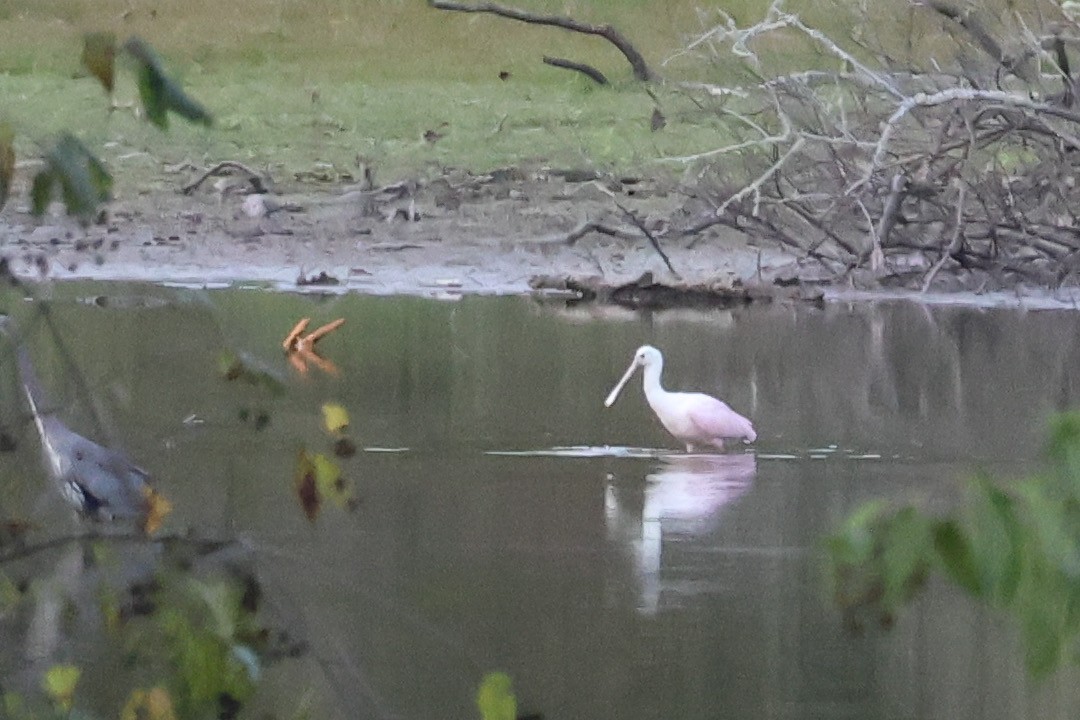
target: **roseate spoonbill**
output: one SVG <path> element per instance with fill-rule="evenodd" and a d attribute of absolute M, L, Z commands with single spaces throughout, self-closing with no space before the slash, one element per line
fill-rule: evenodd
<path fill-rule="evenodd" d="M 639 366 L 643 368 L 644 379 L 643 386 L 647 401 L 665 428 L 677 439 L 685 444 L 688 452 L 692 452 L 697 445 L 712 445 L 722 450 L 724 438 L 741 438 L 745 442 L 753 442 L 757 437 L 751 421 L 731 409 L 726 403 L 702 393 L 668 392 L 661 385 L 663 358 L 661 352 L 654 347 L 646 345 L 638 348 L 628 369 L 605 400 L 605 407 L 611 407 L 622 389 Z"/>
<path fill-rule="evenodd" d="M 44 395 L 26 349 L 18 344 L 16 354 L 20 377 L 40 438 L 49 473 L 57 483 L 63 496 L 81 515 L 94 520 L 107 521 L 122 519 L 145 521 L 155 495 L 147 482 L 148 474 L 129 460 L 123 453 L 100 445 L 76 433 L 45 408 Z"/>

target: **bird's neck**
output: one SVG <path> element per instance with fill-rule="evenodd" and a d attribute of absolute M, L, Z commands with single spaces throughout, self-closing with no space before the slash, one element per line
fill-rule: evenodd
<path fill-rule="evenodd" d="M 651 403 L 659 399 L 665 395 L 665 391 L 661 385 L 662 363 L 656 363 L 643 368 L 643 384 L 646 397 Z"/>

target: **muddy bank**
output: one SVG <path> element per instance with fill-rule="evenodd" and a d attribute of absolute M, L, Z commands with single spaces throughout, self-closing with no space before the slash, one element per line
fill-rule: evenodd
<path fill-rule="evenodd" d="M 67 279 L 139 280 L 200 285 L 262 283 L 286 290 L 355 291 L 377 294 L 406 293 L 448 298 L 463 294 L 510 294 L 532 292 L 635 306 L 738 304 L 779 299 L 796 301 L 910 295 L 901 277 L 835 276 L 817 262 L 721 226 L 687 237 L 679 229 L 708 212 L 708 205 L 666 179 L 602 176 L 589 171 L 509 170 L 483 175 L 450 171 L 431 179 L 373 188 L 307 176 L 278 183 L 230 167 L 192 187 L 203 173 L 193 167 L 144 194 L 121 194 L 110 206 L 103 222 L 83 229 L 56 210 L 41 221 L 29 217 L 24 187 L 0 216 L 3 251 L 19 275 Z M 1036 289 L 1011 288 L 1006 293 L 982 293 L 983 300 L 1015 303 L 1019 297 L 1072 306 L 1075 300 Z M 970 290 L 942 273 L 947 289 Z M 934 302 L 958 296 L 938 293 L 921 296 Z M 926 269 L 905 268 L 912 278 Z"/>

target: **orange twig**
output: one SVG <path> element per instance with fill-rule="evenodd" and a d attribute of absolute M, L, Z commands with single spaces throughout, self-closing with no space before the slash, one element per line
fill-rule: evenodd
<path fill-rule="evenodd" d="M 320 327 L 309 334 L 304 338 L 304 342 L 312 345 L 326 335 L 334 331 L 344 324 L 344 318 L 339 318 Z"/>
<path fill-rule="evenodd" d="M 301 335 L 309 323 L 311 318 L 302 318 L 287 335 L 283 341 L 282 345 L 285 350 L 293 350 L 297 345 Z"/>

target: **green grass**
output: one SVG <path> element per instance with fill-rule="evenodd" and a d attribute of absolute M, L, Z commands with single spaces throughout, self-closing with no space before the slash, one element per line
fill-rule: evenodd
<path fill-rule="evenodd" d="M 660 90 L 668 126 L 660 133 L 648 129 L 654 101 L 631 79 L 627 62 L 604 40 L 487 16 L 435 11 L 421 0 L 161 0 L 152 4 L 116 0 L 0 0 L 0 113 L 15 126 L 23 158 L 60 129 L 72 128 L 107 160 L 122 159 L 128 172 L 159 171 L 161 162 L 233 159 L 270 166 L 276 177 L 287 177 L 323 162 L 354 172 L 358 156 L 375 167 L 382 182 L 433 167 L 454 166 L 479 170 L 525 163 L 655 172 L 678 167 L 654 162 L 658 158 L 698 153 L 724 144 L 730 139 L 721 122 L 672 90 Z M 217 123 L 210 131 L 177 123 L 166 136 L 122 112 L 108 114 L 105 97 L 92 79 L 76 78 L 83 32 L 112 29 L 121 38 L 137 33 L 155 45 L 192 95 L 211 108 Z M 690 38 L 720 21 L 716 10 L 701 10 L 698 0 L 505 0 L 505 4 L 619 26 L 657 69 Z M 724 80 L 725 60 L 687 54 L 662 67 L 665 77 Z M 545 53 L 591 63 L 613 79 L 612 87 L 599 88 L 575 73 L 548 67 L 539 62 Z M 803 44 L 773 40 L 760 44 L 764 59 L 775 66 L 803 67 L 809 57 Z M 819 25 L 842 25 L 851 2 L 807 3 L 807 20 Z M 742 23 L 762 16 L 767 0 L 736 0 L 723 6 Z M 135 98 L 129 72 L 116 92 L 119 101 Z M 433 145 L 420 139 L 429 128 L 445 135 Z M 132 154 L 145 151 L 158 163 Z M 497 79 L 501 70 L 511 73 L 507 81 Z"/>

